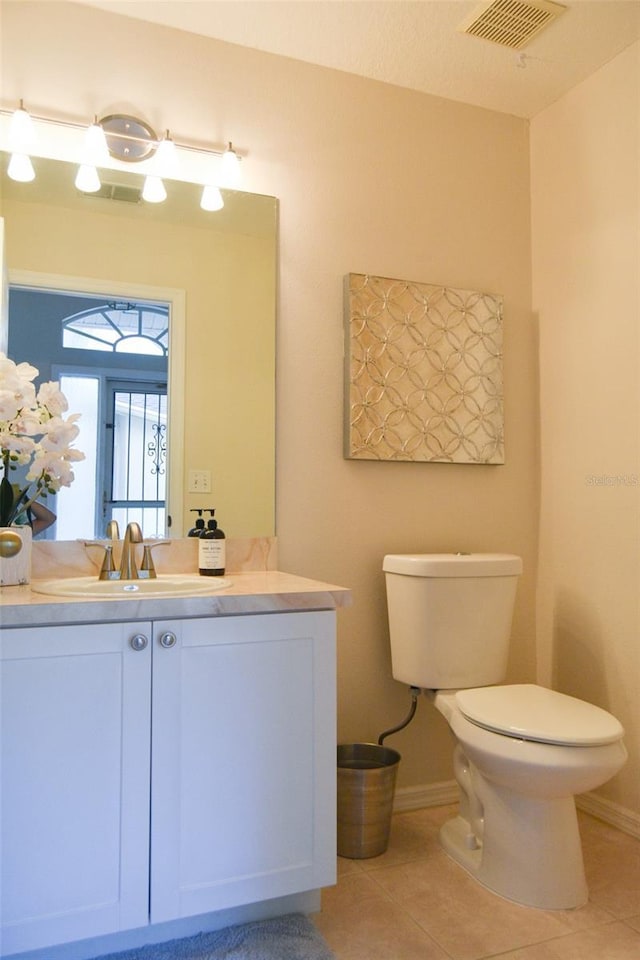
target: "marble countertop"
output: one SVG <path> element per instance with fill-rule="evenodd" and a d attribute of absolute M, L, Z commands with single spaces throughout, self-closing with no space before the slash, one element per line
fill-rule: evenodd
<path fill-rule="evenodd" d="M 212 584 L 211 592 L 188 597 L 147 597 L 140 599 L 113 597 L 94 599 L 51 596 L 37 593 L 28 585 L 2 587 L 0 594 L 0 626 L 5 627 L 38 626 L 81 623 L 203 617 L 318 610 L 331 610 L 350 605 L 351 593 L 347 588 L 275 570 L 251 571 L 225 574 L 232 584 L 220 590 Z"/>

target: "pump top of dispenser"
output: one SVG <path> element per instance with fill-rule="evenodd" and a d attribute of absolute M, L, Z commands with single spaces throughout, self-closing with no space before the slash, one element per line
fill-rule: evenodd
<path fill-rule="evenodd" d="M 214 516 L 215 514 L 215 509 L 211 508 L 207 508 L 204 512 L 209 513 L 210 516 L 206 524 L 206 533 L 210 536 L 215 535 L 216 538 L 224 538 L 225 536 L 224 531 L 219 526 Z"/>
<path fill-rule="evenodd" d="M 225 540 L 225 532 L 219 527 L 217 522 L 214 517 L 215 511 L 214 509 L 208 508 L 205 512 L 209 513 L 210 517 L 206 523 L 206 529 L 200 533 L 201 539 L 206 540 L 204 539 Z"/>
<path fill-rule="evenodd" d="M 195 522 L 195 526 L 189 530 L 188 537 L 200 537 L 205 530 L 205 522 L 202 516 L 203 510 L 198 508 L 189 510 L 191 512 L 195 512 L 199 515 Z"/>

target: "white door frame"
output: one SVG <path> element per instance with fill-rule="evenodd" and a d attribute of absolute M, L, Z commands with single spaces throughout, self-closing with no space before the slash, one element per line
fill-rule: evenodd
<path fill-rule="evenodd" d="M 182 537 L 184 497 L 184 443 L 185 411 L 184 406 L 186 314 L 186 293 L 184 289 L 159 287 L 152 285 L 121 281 L 63 275 L 16 269 L 8 269 L 8 285 L 113 297 L 132 300 L 141 299 L 162 301 L 170 304 L 168 373 L 168 440 L 169 458 L 167 484 L 167 514 L 173 519 L 169 532 L 172 537 Z M 7 308 L 7 333 L 8 329 L 8 312 Z"/>

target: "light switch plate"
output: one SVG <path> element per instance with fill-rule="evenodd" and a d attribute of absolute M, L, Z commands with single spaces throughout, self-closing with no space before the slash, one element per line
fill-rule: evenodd
<path fill-rule="evenodd" d="M 188 492 L 193 493 L 211 493 L 211 474 L 210 470 L 192 469 L 188 471 Z"/>

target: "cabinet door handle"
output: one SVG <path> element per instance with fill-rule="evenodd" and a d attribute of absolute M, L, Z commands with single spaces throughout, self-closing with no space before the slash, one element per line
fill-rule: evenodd
<path fill-rule="evenodd" d="M 164 632 L 160 637 L 159 641 L 161 645 L 165 648 L 169 648 L 173 647 L 177 643 L 177 639 L 176 635 L 172 632 Z"/>
<path fill-rule="evenodd" d="M 130 645 L 134 651 L 141 651 L 145 649 L 148 643 L 148 640 L 146 636 L 141 634 L 138 634 L 133 636 L 130 640 Z"/>

